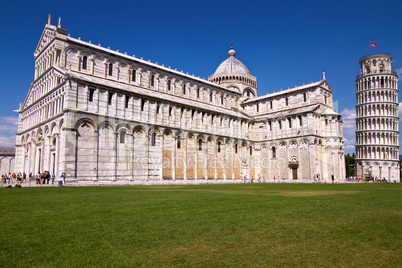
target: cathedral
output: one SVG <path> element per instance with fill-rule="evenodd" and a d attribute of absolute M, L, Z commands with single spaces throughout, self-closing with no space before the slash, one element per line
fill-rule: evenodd
<path fill-rule="evenodd" d="M 303 182 L 343 180 L 345 173 L 344 151 L 341 116 L 333 108 L 332 91 L 324 75 L 322 80 L 261 96 L 257 95 L 257 79 L 237 57 L 232 47 L 227 57 L 207 80 L 132 56 L 71 37 L 61 26 L 60 19 L 58 26 L 52 25 L 49 18 L 34 53 L 35 63 L 34 79 L 24 101 L 19 108 L 19 121 L 16 144 L 15 172 L 36 173 L 46 170 L 59 176 L 64 173 L 67 181 L 84 185 L 90 183 L 111 183 L 134 184 L 147 181 L 169 184 L 179 180 L 183 183 L 195 183 L 205 181 L 233 181 L 252 178 L 268 181 Z"/>

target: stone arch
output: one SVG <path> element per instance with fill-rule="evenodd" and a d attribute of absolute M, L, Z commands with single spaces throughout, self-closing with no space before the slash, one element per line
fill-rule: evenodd
<path fill-rule="evenodd" d="M 51 135 L 56 134 L 54 133 L 59 133 L 59 130 L 56 123 L 54 122 L 53 121 L 50 127 L 50 131 Z"/>
<path fill-rule="evenodd" d="M 96 129 L 95 124 L 91 119 L 87 118 L 81 118 L 83 119 L 79 119 L 76 123 L 74 127 L 76 129 L 78 129 L 79 126 L 85 124 L 83 123 L 88 124 L 95 130 Z"/>
<path fill-rule="evenodd" d="M 146 128 L 147 127 L 145 127 L 142 125 L 137 125 L 133 128 L 132 132 L 133 134 L 138 133 L 144 133 L 144 134 L 148 132 Z"/>
<path fill-rule="evenodd" d="M 127 134 L 131 134 L 131 128 L 128 124 L 124 123 L 122 123 L 118 125 L 117 124 L 115 132 L 118 133 L 123 129 L 126 129 L 127 131 L 126 135 Z"/>
<path fill-rule="evenodd" d="M 97 162 L 97 144 L 98 138 L 95 131 L 95 126 L 91 119 L 84 118 L 77 121 L 75 126 L 76 132 L 76 150 L 75 177 L 81 180 L 92 180 L 96 178 Z"/>

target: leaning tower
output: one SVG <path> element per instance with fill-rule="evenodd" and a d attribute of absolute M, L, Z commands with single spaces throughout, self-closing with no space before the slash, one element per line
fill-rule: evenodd
<path fill-rule="evenodd" d="M 359 61 L 361 72 L 357 77 L 356 82 L 356 177 L 386 178 L 390 182 L 400 182 L 399 151 L 399 136 L 398 97 L 398 75 L 391 69 L 392 57 L 387 54 L 379 54 L 364 57 Z"/>

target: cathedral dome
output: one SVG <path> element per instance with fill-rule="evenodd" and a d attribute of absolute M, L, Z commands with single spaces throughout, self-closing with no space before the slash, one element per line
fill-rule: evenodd
<path fill-rule="evenodd" d="M 234 84 L 238 85 L 242 84 L 241 88 L 245 86 L 256 88 L 256 77 L 252 76 L 246 66 L 240 61 L 235 58 L 236 53 L 232 46 L 228 53 L 229 58 L 222 62 L 216 70 L 214 74 L 207 79 L 210 81 L 219 84 L 226 84 L 226 86 Z"/>
<path fill-rule="evenodd" d="M 222 62 L 216 70 L 214 74 L 219 76 L 224 75 L 251 75 L 251 74 L 245 65 L 240 61 L 235 58 L 236 52 L 231 48 L 228 53 L 229 58 Z"/>

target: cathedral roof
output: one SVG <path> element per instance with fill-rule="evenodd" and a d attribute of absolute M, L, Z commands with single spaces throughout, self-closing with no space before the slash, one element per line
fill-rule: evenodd
<path fill-rule="evenodd" d="M 0 155 L 15 155 L 15 147 L 0 147 Z"/>
<path fill-rule="evenodd" d="M 235 58 L 236 52 L 231 48 L 228 53 L 229 58 L 222 62 L 216 70 L 214 74 L 214 75 L 218 76 L 225 75 L 251 75 L 249 71 L 245 65 L 242 62 Z"/>

